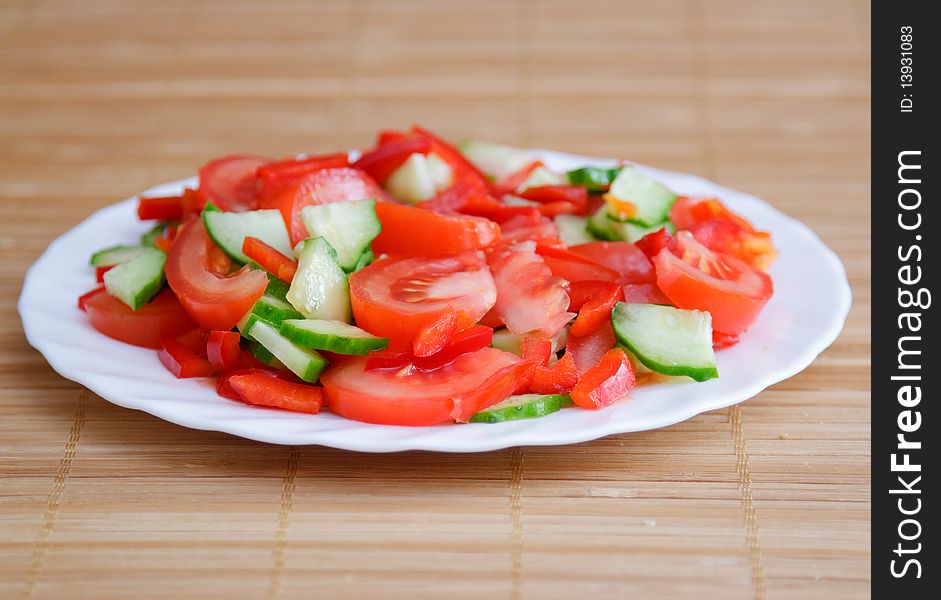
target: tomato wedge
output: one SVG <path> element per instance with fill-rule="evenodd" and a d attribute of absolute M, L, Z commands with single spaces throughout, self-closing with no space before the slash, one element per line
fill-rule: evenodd
<path fill-rule="evenodd" d="M 661 250 L 654 259 L 658 285 L 665 295 L 679 308 L 704 310 L 711 313 L 713 329 L 728 334 L 738 334 L 745 330 L 755 319 L 773 293 L 773 285 L 769 275 L 736 258 L 713 252 L 695 240 L 690 232 L 682 231 L 676 235 L 676 254 L 668 249 Z"/>
<path fill-rule="evenodd" d="M 712 250 L 733 256 L 761 269 L 767 269 L 771 264 L 777 255 L 768 232 L 756 230 L 751 223 L 714 198 L 697 200 L 681 196 L 671 209 L 671 219 L 679 229 L 690 230 L 699 242 Z"/>
<path fill-rule="evenodd" d="M 571 391 L 570 395 L 574 403 L 583 408 L 592 409 L 603 408 L 624 397 L 636 384 L 636 376 L 632 365 L 623 350 L 618 347 L 608 351 L 597 365 L 587 370 Z"/>
<path fill-rule="evenodd" d="M 326 168 L 317 170 L 287 187 L 271 197 L 261 198 L 261 208 L 275 208 L 281 211 L 290 234 L 292 245 L 309 237 L 301 218 L 301 211 L 305 206 L 367 199 L 387 200 L 387 195 L 367 174 L 357 169 L 349 168 Z"/>
<path fill-rule="evenodd" d="M 261 157 L 245 155 L 234 155 L 218 158 L 211 161 L 199 170 L 199 191 L 204 201 L 211 202 L 220 209 L 224 211 L 238 212 L 256 209 L 258 205 L 255 173 L 257 168 L 269 162 L 269 160 Z"/>
<path fill-rule="evenodd" d="M 569 299 L 564 281 L 555 276 L 543 260 L 535 251 L 535 242 L 528 241 L 493 253 L 490 258 L 490 267 L 494 277 L 497 293 L 493 314 L 501 320 L 514 335 L 536 333 L 549 337 L 554 335 L 575 315 L 568 311 Z"/>
<path fill-rule="evenodd" d="M 268 282 L 267 276 L 261 271 L 244 268 L 227 277 L 221 277 L 209 270 L 210 247 L 214 247 L 206 232 L 201 219 L 191 219 L 178 234 L 166 262 L 166 275 L 168 283 L 186 310 L 205 330 L 228 330 L 233 328 L 263 294 Z"/>
<path fill-rule="evenodd" d="M 409 256 L 455 254 L 491 246 L 500 239 L 500 229 L 498 225 L 486 219 L 468 216 L 439 214 L 419 208 L 392 203 L 376 203 L 376 213 L 382 225 L 382 230 L 373 242 L 373 249 L 376 254 L 384 253 Z"/>
<path fill-rule="evenodd" d="M 573 335 L 570 331 L 566 341 L 566 353 L 571 353 L 579 373 L 583 373 L 600 362 L 606 352 L 614 348 L 616 341 L 612 326 L 609 320 L 594 331 L 584 336 Z"/>
<path fill-rule="evenodd" d="M 92 326 L 98 331 L 111 338 L 133 345 L 156 349 L 161 348 L 161 339 L 174 338 L 193 328 L 195 324 L 170 290 L 164 290 L 159 293 L 149 302 L 136 311 L 106 292 L 103 287 L 94 294 L 83 296 L 82 304 Z"/>
<path fill-rule="evenodd" d="M 454 420 L 465 423 L 477 412 L 504 399 L 514 392 L 520 380 L 526 377 L 532 369 L 532 365 L 507 352 L 492 348 L 486 348 L 459 357 L 449 364 L 433 371 L 414 370 L 406 374 L 389 370 L 366 370 L 367 357 L 358 357 L 331 364 L 321 377 L 328 405 L 332 411 L 344 417 L 371 423 L 414 426 L 436 425 Z"/>
<path fill-rule="evenodd" d="M 471 252 L 452 256 L 433 258 L 418 257 L 381 259 L 352 274 L 349 279 L 352 309 L 358 326 L 374 334 L 390 339 L 390 346 L 411 350 L 412 342 L 421 329 L 448 310 L 461 311 L 472 324 L 480 320 L 496 302 L 496 286 L 481 252 Z"/>
<path fill-rule="evenodd" d="M 651 283 L 655 281 L 655 273 L 652 264 L 645 254 L 635 244 L 628 242 L 613 242 L 601 241 L 572 246 L 567 249 L 571 252 L 617 271 L 620 275 L 619 283 L 623 285 L 630 283 Z"/>

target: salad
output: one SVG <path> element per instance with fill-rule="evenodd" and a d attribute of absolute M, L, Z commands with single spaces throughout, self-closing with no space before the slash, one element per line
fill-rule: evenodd
<path fill-rule="evenodd" d="M 152 349 L 168 371 L 178 378 L 215 377 L 218 395 L 248 404 L 314 414 L 325 408 L 341 416 L 371 423 L 415 426 L 472 422 L 492 423 L 538 417 L 564 409 L 600 409 L 626 397 L 636 385 L 678 376 L 701 382 L 718 376 L 714 350 L 735 344 L 773 294 L 772 281 L 765 271 L 776 255 L 770 237 L 716 199 L 681 197 L 634 165 L 555 172 L 523 149 L 474 140 L 453 146 L 420 126 L 406 131 L 382 131 L 371 150 L 275 160 L 246 154 L 215 158 L 199 170 L 199 186 L 174 197 L 139 197 L 137 217 L 155 224 L 135 245 L 112 245 L 90 256 L 99 285 L 77 300 L 92 327 L 115 340 Z"/>

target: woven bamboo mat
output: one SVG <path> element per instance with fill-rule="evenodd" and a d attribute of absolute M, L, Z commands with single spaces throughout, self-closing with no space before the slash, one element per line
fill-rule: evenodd
<path fill-rule="evenodd" d="M 869 4 L 858 0 L 595 0 L 284 2 L 181 0 L 0 0 L 0 598 L 641 598 L 866 598 L 870 573 L 869 289 Z M 14 308 L 24 272 L 49 241 L 95 210 L 157 182 L 181 178 L 211 156 L 239 150 L 276 156 L 367 145 L 376 130 L 415 122 L 454 138 L 470 135 L 518 144 L 624 158 L 700 174 L 763 197 L 809 224 L 843 258 L 854 288 L 855 305 L 843 335 L 811 368 L 738 407 L 703 415 L 673 427 L 567 447 L 518 449 L 475 455 L 419 453 L 368 455 L 314 447 L 277 447 L 181 428 L 108 403 L 56 375 L 26 343 Z"/>

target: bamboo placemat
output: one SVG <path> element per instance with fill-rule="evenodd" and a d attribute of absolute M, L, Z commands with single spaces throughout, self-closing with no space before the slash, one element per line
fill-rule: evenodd
<path fill-rule="evenodd" d="M 870 573 L 869 288 L 869 4 L 856 0 L 501 1 L 211 2 L 204 0 L 1 0 L 0 5 L 0 512 L 0 598 L 334 598 L 854 598 L 867 596 Z M 740 406 L 703 415 L 673 427 L 567 447 L 518 449 L 475 455 L 420 453 L 368 455 L 314 447 L 277 447 L 181 428 L 108 403 L 56 375 L 26 343 L 14 308 L 24 272 L 48 242 L 96 209 L 155 183 L 187 176 L 208 157 L 239 150 L 276 156 L 367 145 L 376 130 L 415 122 L 454 138 L 472 135 L 511 143 L 624 158 L 700 174 L 758 195 L 810 225 L 844 260 L 854 288 L 855 305 L 842 336 L 811 368 Z"/>

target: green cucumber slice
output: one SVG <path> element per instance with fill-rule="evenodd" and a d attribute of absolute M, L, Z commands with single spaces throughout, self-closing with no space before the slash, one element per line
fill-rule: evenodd
<path fill-rule="evenodd" d="M 559 214 L 555 217 L 554 221 L 559 233 L 560 240 L 567 246 L 577 245 L 597 241 L 596 238 L 587 231 L 587 218 L 574 215 Z"/>
<path fill-rule="evenodd" d="M 138 255 L 144 249 L 140 246 L 127 246 L 120 245 L 107 248 L 94 253 L 90 258 L 90 264 L 95 267 L 104 267 L 116 265 L 131 259 Z"/>
<path fill-rule="evenodd" d="M 459 143 L 458 148 L 464 157 L 485 174 L 499 180 L 525 167 L 533 161 L 529 150 L 491 142 L 470 139 Z"/>
<path fill-rule="evenodd" d="M 331 320 L 351 322 L 351 311 L 348 278 L 346 274 L 338 265 L 336 252 L 324 237 L 308 238 L 304 243 L 299 255 L 298 268 L 286 297 L 288 302 L 306 318 Z"/>
<path fill-rule="evenodd" d="M 520 193 L 531 187 L 563 185 L 568 183 L 566 176 L 560 174 L 550 170 L 545 167 L 540 166 L 533 170 L 515 192 Z"/>
<path fill-rule="evenodd" d="M 626 347 L 646 366 L 656 372 L 668 375 L 688 376 L 698 382 L 718 377 L 712 341 L 711 315 L 707 312 L 681 309 L 656 304 L 630 304 L 619 301 L 612 312 L 612 323 L 617 340 Z"/>
<path fill-rule="evenodd" d="M 418 153 L 414 153 L 407 159 L 389 176 L 384 185 L 388 192 L 401 202 L 416 203 L 434 197 L 436 190 L 435 181 L 425 155 Z"/>
<path fill-rule="evenodd" d="M 303 316 L 297 311 L 285 300 L 275 295 L 271 294 L 266 290 L 265 294 L 256 302 L 251 311 L 241 318 L 237 326 L 240 332 L 245 336 L 250 338 L 249 332 L 256 321 L 260 320 L 272 325 L 277 329 L 283 321 L 290 319 L 299 319 Z"/>
<path fill-rule="evenodd" d="M 676 199 L 676 195 L 670 190 L 635 167 L 628 166 L 623 168 L 612 183 L 608 193 L 620 200 L 633 203 L 637 208 L 637 214 L 628 221 L 643 227 L 650 227 L 668 220 L 670 214 L 670 210 Z"/>
<path fill-rule="evenodd" d="M 569 171 L 566 174 L 570 184 L 583 186 L 590 192 L 596 192 L 608 190 L 611 184 L 620 172 L 622 167 L 610 168 L 585 167 Z"/>
<path fill-rule="evenodd" d="M 269 281 L 266 287 L 265 294 L 278 298 L 287 302 L 286 297 L 291 285 L 285 282 L 273 274 L 265 270 L 255 263 L 251 263 L 252 268 L 256 268 L 265 272 L 269 279 Z"/>
<path fill-rule="evenodd" d="M 453 170 L 450 165 L 443 160 L 435 153 L 429 153 L 426 157 L 426 162 L 430 175 L 435 187 L 436 191 L 441 191 L 450 187 L 453 182 Z"/>
<path fill-rule="evenodd" d="M 159 222 L 141 236 L 141 245 L 146 246 L 154 246 L 154 240 L 158 237 L 162 236 L 167 227 L 173 223 L 170 222 Z"/>
<path fill-rule="evenodd" d="M 469 421 L 473 423 L 497 423 L 515 420 L 541 417 L 558 411 L 565 407 L 573 404 L 568 394 L 554 394 L 550 395 L 532 394 L 511 396 L 499 403 L 477 413 Z"/>
<path fill-rule="evenodd" d="M 374 199 L 347 202 L 338 202 L 304 207 L 301 213 L 301 218 L 311 237 L 323 237 L 335 249 L 339 266 L 347 272 L 354 270 L 362 255 L 370 249 L 370 244 L 382 229 L 380 221 L 376 215 Z"/>
<path fill-rule="evenodd" d="M 207 232 L 216 244 L 233 260 L 242 265 L 251 261 L 242 251 L 242 246 L 246 237 L 250 236 L 260 239 L 286 256 L 291 256 L 291 246 L 284 220 L 280 211 L 274 209 L 239 212 L 222 212 L 210 203 L 202 210 L 202 218 Z"/>
<path fill-rule="evenodd" d="M 256 341 L 248 340 L 248 350 L 251 355 L 264 364 L 271 367 L 283 370 L 287 370 L 287 368 L 267 349 Z"/>
<path fill-rule="evenodd" d="M 328 351 L 341 354 L 360 355 L 387 347 L 388 339 L 375 336 L 355 326 L 339 321 L 304 319 L 290 319 L 282 322 L 278 332 L 290 341 L 302 347 Z"/>
<path fill-rule="evenodd" d="M 675 227 L 672 222 L 667 221 L 648 227 L 641 226 L 630 222 L 622 222 L 615 219 L 609 212 L 606 204 L 602 204 L 592 216 L 588 218 L 586 225 L 586 231 L 598 239 L 609 241 L 626 241 L 634 243 L 646 235 L 665 227 L 671 233 L 675 233 Z"/>
<path fill-rule="evenodd" d="M 279 333 L 273 326 L 258 319 L 250 328 L 249 334 L 285 366 L 303 380 L 309 382 L 316 382 L 320 374 L 329 363 L 324 357 L 315 351 L 301 348 L 293 344 Z"/>
<path fill-rule="evenodd" d="M 375 258 L 375 256 L 371 248 L 365 252 L 361 255 L 355 266 L 353 270 L 354 272 L 359 270 L 371 264 Z"/>
<path fill-rule="evenodd" d="M 119 264 L 106 272 L 103 277 L 105 287 L 108 292 L 126 304 L 135 311 L 147 302 L 162 288 L 165 281 L 164 270 L 167 255 L 161 250 L 151 247 L 143 247 L 137 255 L 130 259 Z"/>

